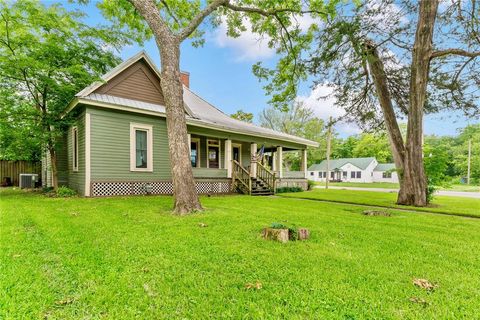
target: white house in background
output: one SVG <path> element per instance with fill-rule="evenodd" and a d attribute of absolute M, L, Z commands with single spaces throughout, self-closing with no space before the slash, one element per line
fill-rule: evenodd
<path fill-rule="evenodd" d="M 387 164 L 379 164 L 377 160 L 373 157 L 367 158 L 349 158 L 333 159 L 329 161 L 330 181 L 353 182 L 369 183 L 374 182 L 398 182 L 397 172 L 395 170 L 395 165 L 391 163 Z M 325 159 L 320 163 L 309 166 L 307 175 L 308 179 L 314 181 L 325 181 L 327 176 L 327 161 Z"/>

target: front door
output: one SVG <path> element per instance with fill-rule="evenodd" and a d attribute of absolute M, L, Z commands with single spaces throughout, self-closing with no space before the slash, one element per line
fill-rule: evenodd
<path fill-rule="evenodd" d="M 240 147 L 237 146 L 233 146 L 232 149 L 232 159 L 240 163 Z"/>
<path fill-rule="evenodd" d="M 208 164 L 209 168 L 219 168 L 219 147 L 217 146 L 208 146 Z"/>

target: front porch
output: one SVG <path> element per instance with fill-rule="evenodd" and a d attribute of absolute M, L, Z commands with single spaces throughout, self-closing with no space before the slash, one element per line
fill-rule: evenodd
<path fill-rule="evenodd" d="M 198 180 L 231 179 L 231 190 L 247 194 L 274 193 L 276 188 L 296 186 L 307 189 L 307 153 L 306 148 L 294 148 L 290 146 L 275 145 L 271 142 L 258 143 L 231 139 L 223 139 L 201 135 L 189 134 L 189 140 L 191 161 L 194 177 Z M 287 170 L 284 161 L 284 152 L 298 152 L 300 157 L 300 170 L 296 171 Z"/>

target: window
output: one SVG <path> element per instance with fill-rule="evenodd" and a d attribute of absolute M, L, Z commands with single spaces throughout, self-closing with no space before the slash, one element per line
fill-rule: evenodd
<path fill-rule="evenodd" d="M 343 178 L 347 178 L 347 171 L 343 171 Z"/>
<path fill-rule="evenodd" d="M 332 178 L 333 180 L 335 173 L 333 172 L 334 171 L 330 172 L 330 178 Z"/>
<path fill-rule="evenodd" d="M 323 178 L 326 178 L 327 174 L 327 172 L 323 172 Z"/>
<path fill-rule="evenodd" d="M 73 127 L 72 130 L 72 165 L 73 171 L 78 171 L 78 129 L 77 127 Z"/>
<path fill-rule="evenodd" d="M 355 178 L 355 172 L 353 171 L 351 171 L 351 178 Z"/>
<path fill-rule="evenodd" d="M 220 168 L 220 144 L 218 140 L 207 140 L 207 167 L 210 168 Z"/>
<path fill-rule="evenodd" d="M 321 178 L 322 178 L 323 174 L 320 170 L 318 173 L 318 177 Z"/>
<path fill-rule="evenodd" d="M 314 172 L 310 172 L 310 175 L 313 176 L 314 176 Z"/>
<path fill-rule="evenodd" d="M 148 125 L 130 123 L 130 171 L 153 171 L 153 137 L 152 126 Z"/>
<path fill-rule="evenodd" d="M 200 167 L 200 139 L 198 138 L 192 138 L 191 140 L 190 151 L 190 155 L 191 163 L 192 167 Z"/>
<path fill-rule="evenodd" d="M 392 176 L 392 172 L 383 172 L 382 175 L 383 178 L 391 178 Z"/>
<path fill-rule="evenodd" d="M 356 177 L 357 179 L 361 178 L 361 171 L 357 171 L 356 173 Z"/>

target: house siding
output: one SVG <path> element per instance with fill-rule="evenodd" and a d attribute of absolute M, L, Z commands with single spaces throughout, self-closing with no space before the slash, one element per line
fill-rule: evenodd
<path fill-rule="evenodd" d="M 75 190 L 81 195 L 85 195 L 85 110 L 83 110 L 77 117 L 74 122 L 68 129 L 66 137 L 67 153 L 67 159 L 68 185 L 69 187 Z M 76 125 L 78 132 L 78 171 L 73 171 L 73 149 L 72 128 Z"/>
<path fill-rule="evenodd" d="M 131 113 L 93 108 L 87 108 L 91 116 L 91 181 L 146 181 L 167 180 L 171 179 L 166 122 L 164 118 L 141 115 Z M 152 126 L 153 134 L 153 172 L 140 172 L 130 171 L 130 123 L 144 124 Z"/>

